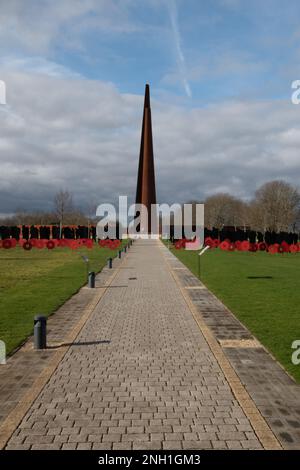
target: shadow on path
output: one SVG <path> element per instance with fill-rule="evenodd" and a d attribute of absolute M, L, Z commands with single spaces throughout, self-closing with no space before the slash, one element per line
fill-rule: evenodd
<path fill-rule="evenodd" d="M 103 344 L 109 344 L 112 342 L 109 340 L 101 340 L 97 341 L 81 342 L 66 343 L 63 343 L 58 345 L 52 346 L 48 346 L 47 349 L 57 349 L 63 347 L 82 346 L 87 346 Z"/>

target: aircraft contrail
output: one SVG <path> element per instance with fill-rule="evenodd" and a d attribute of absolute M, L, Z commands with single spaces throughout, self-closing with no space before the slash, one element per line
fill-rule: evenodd
<path fill-rule="evenodd" d="M 176 0 L 167 0 L 167 2 L 170 18 L 173 33 L 174 37 L 175 47 L 177 56 L 177 60 L 180 76 L 186 93 L 188 97 L 192 96 L 191 88 L 187 79 L 186 66 L 185 58 L 182 49 L 181 43 L 181 39 L 178 24 L 178 12 L 177 7 Z"/>

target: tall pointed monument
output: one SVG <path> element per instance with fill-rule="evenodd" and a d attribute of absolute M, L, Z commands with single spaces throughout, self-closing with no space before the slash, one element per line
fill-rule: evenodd
<path fill-rule="evenodd" d="M 148 84 L 146 84 L 145 91 L 144 106 L 141 139 L 139 162 L 136 196 L 136 204 L 142 204 L 148 209 L 148 224 L 147 233 L 157 233 L 156 223 L 152 221 L 151 224 L 151 205 L 156 203 L 155 175 L 154 166 L 153 144 L 152 131 L 151 109 L 150 104 L 150 88 Z M 141 224 L 140 232 L 146 231 Z"/>

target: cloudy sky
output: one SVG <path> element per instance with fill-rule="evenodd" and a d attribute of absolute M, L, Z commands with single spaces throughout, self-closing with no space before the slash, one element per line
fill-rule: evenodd
<path fill-rule="evenodd" d="M 183 0 L 9 0 L 0 0 L 0 79 L 7 84 L 7 105 L 0 105 L 0 213 L 12 213 L 19 208 L 51 210 L 53 197 L 57 189 L 68 189 L 73 192 L 75 203 L 84 209 L 92 203 L 114 202 L 119 194 L 134 197 L 138 160 L 144 87 L 146 82 L 150 82 L 158 202 L 182 202 L 192 199 L 200 200 L 218 191 L 228 191 L 247 200 L 264 181 L 281 178 L 298 186 L 300 171 L 300 107 L 291 103 L 291 83 L 300 77 L 300 5 L 298 0 Z"/>

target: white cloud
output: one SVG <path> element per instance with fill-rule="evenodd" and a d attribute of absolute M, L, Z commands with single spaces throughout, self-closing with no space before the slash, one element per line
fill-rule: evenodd
<path fill-rule="evenodd" d="M 139 26 L 130 18 L 129 9 L 131 0 L 66 0 L 60 1 L 46 0 L 42 2 L 38 0 L 22 1 L 18 0 L 2 1 L 0 8 L 0 50 L 6 51 L 8 46 L 12 49 L 17 48 L 29 53 L 39 54 L 48 52 L 55 47 L 64 47 L 80 50 L 83 46 L 80 37 L 83 33 L 94 31 L 110 33 L 131 33 L 138 30 Z"/>
<path fill-rule="evenodd" d="M 6 71 L 10 70 L 28 73 L 35 73 L 47 75 L 51 77 L 62 78 L 84 78 L 78 73 L 73 71 L 62 65 L 52 61 L 46 59 L 42 57 L 33 57 L 29 56 L 25 57 L 11 56 L 7 56 L 0 58 L 0 67 L 4 67 Z"/>
<path fill-rule="evenodd" d="M 186 64 L 185 57 L 183 51 L 181 42 L 181 38 L 179 30 L 178 19 L 178 11 L 177 7 L 176 0 L 167 0 L 167 3 L 170 19 L 173 35 L 174 42 L 174 46 L 176 53 L 178 69 L 180 78 L 182 82 L 185 92 L 188 97 L 192 96 L 190 85 L 188 81 L 186 68 Z"/>
<path fill-rule="evenodd" d="M 115 86 L 108 83 L 8 70 L 1 67 L 0 75 L 7 85 L 7 106 L 0 106 L 0 163 L 1 167 L 0 190 L 0 212 L 12 212 L 18 207 L 50 209 L 54 193 L 61 188 L 68 188 L 73 192 L 76 203 L 82 207 L 87 206 L 90 200 L 105 202 L 115 201 L 119 194 L 128 194 L 132 199 L 135 192 L 141 125 L 143 97 L 130 94 L 121 94 Z M 200 199 L 221 189 L 245 198 L 249 197 L 260 184 L 274 178 L 286 179 L 295 185 L 299 184 L 299 107 L 283 101 L 265 101 L 257 102 L 243 101 L 225 102 L 199 109 L 188 109 L 152 99 L 153 129 L 158 198 L 159 202 L 181 202 L 193 199 Z"/>

